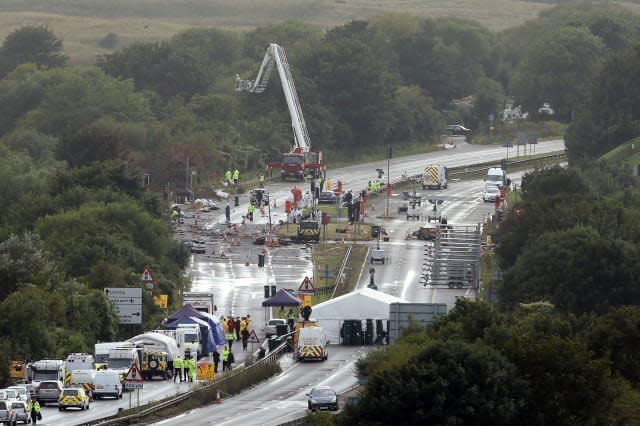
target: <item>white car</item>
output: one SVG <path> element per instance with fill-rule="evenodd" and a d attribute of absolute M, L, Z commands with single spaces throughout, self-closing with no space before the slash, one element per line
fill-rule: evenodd
<path fill-rule="evenodd" d="M 277 325 L 287 325 L 287 321 L 284 319 L 270 319 L 267 324 L 266 329 L 266 337 L 268 338 L 271 336 L 277 335 Z"/>
<path fill-rule="evenodd" d="M 201 240 L 192 240 L 191 245 L 191 253 L 198 253 L 202 254 L 206 253 L 206 248 L 205 241 Z"/>
<path fill-rule="evenodd" d="M 494 202 L 500 195 L 500 190 L 498 186 L 492 185 L 487 185 L 485 188 L 483 195 L 483 201 L 488 202 Z"/>
<path fill-rule="evenodd" d="M 20 401 L 20 396 L 18 391 L 16 389 L 15 389 L 6 388 L 1 390 L 4 394 L 4 400 L 16 401 Z"/>
<path fill-rule="evenodd" d="M 17 385 L 15 386 L 11 386 L 6 389 L 10 390 L 14 390 L 17 391 L 18 395 L 18 399 L 25 402 L 29 402 L 30 398 L 30 393 L 26 386 L 22 386 Z"/>

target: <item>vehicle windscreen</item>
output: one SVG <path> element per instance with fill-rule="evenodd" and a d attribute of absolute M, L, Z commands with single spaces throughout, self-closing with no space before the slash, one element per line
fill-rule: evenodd
<path fill-rule="evenodd" d="M 9 389 L 5 391 L 8 399 L 14 399 L 18 397 L 18 392 L 14 390 Z"/>
<path fill-rule="evenodd" d="M 76 396 L 78 393 L 79 392 L 75 389 L 66 389 L 63 391 L 63 395 L 66 396 Z"/>
<path fill-rule="evenodd" d="M 312 395 L 315 397 L 327 397 L 334 396 L 335 394 L 335 392 L 333 390 L 329 389 L 317 389 L 312 392 Z"/>
<path fill-rule="evenodd" d="M 300 156 L 284 156 L 282 162 L 285 164 L 295 165 L 302 164 L 303 160 L 304 159 Z"/>
<path fill-rule="evenodd" d="M 501 183 L 503 179 L 501 175 L 488 175 L 487 177 L 487 181 L 490 182 L 494 182 Z"/>
<path fill-rule="evenodd" d="M 96 358 L 96 363 L 104 363 L 108 362 L 109 358 L 108 354 L 96 354 L 95 360 Z"/>
<path fill-rule="evenodd" d="M 186 334 L 184 335 L 185 339 L 186 342 L 190 342 L 191 343 L 196 342 L 198 341 L 197 336 L 195 333 L 193 334 Z"/>
<path fill-rule="evenodd" d="M 131 366 L 134 362 L 133 358 L 119 358 L 117 359 L 110 359 L 108 363 L 108 367 L 112 369 L 130 368 Z"/>
<path fill-rule="evenodd" d="M 40 370 L 36 372 L 35 372 L 33 376 L 33 381 L 57 380 L 58 378 L 57 371 L 52 371 Z"/>

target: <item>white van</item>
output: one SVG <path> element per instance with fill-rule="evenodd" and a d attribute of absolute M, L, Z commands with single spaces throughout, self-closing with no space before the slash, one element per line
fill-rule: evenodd
<path fill-rule="evenodd" d="M 108 370 L 100 370 L 95 372 L 93 396 L 94 399 L 98 399 L 107 396 L 111 396 L 117 398 L 122 398 L 123 387 L 120 379 L 120 375 L 118 371 L 106 369 Z"/>
<path fill-rule="evenodd" d="M 505 171 L 501 168 L 489 168 L 487 174 L 485 178 L 485 187 L 491 185 L 501 187 L 505 185 L 507 180 Z"/>
<path fill-rule="evenodd" d="M 327 345 L 329 344 L 323 327 L 305 327 L 298 330 L 299 335 L 297 341 L 297 346 L 294 354 L 294 358 L 300 361 L 311 360 L 318 360 L 322 361 L 327 360 L 328 354 Z"/>

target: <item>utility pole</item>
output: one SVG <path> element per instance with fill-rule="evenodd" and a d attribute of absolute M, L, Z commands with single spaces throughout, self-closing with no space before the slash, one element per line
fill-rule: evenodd
<path fill-rule="evenodd" d="M 387 147 L 387 179 L 386 198 L 386 202 L 385 217 L 389 217 L 389 198 L 391 189 L 390 187 L 391 183 L 390 182 L 390 160 L 392 156 L 392 149 L 390 144 L 388 144 Z"/>

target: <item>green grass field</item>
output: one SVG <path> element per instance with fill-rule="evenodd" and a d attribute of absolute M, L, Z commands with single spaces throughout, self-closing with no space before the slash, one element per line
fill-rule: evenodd
<path fill-rule="evenodd" d="M 127 45 L 134 41 L 154 41 L 166 39 L 184 29 L 196 26 L 211 26 L 242 31 L 290 20 L 297 20 L 322 28 L 331 28 L 356 19 L 364 19 L 386 12 L 402 12 L 425 17 L 453 16 L 475 20 L 495 31 L 519 25 L 536 17 L 538 13 L 550 5 L 511 0 L 312 0 L 129 0 L 28 0 L 0 0 L 0 35 L 2 39 L 13 30 L 28 24 L 46 25 L 63 39 L 66 52 L 71 58 L 73 63 L 94 63 L 96 55 L 109 52 L 98 47 L 98 41 L 109 33 L 117 34 L 121 45 Z"/>

